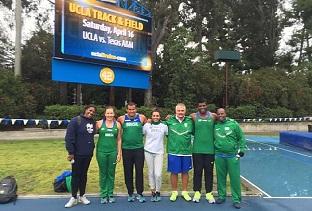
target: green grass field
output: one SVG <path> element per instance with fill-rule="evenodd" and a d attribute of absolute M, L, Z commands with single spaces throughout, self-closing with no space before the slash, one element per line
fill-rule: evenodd
<path fill-rule="evenodd" d="M 5 176 L 12 175 L 16 177 L 18 184 L 18 191 L 20 195 L 35 194 L 55 194 L 52 185 L 54 178 L 64 170 L 71 169 L 70 163 L 66 160 L 67 154 L 64 145 L 64 140 L 60 139 L 55 139 L 53 140 L 36 140 L 14 141 L 0 141 L 0 179 Z M 88 176 L 87 193 L 98 193 L 98 168 L 96 160 L 94 155 L 89 169 Z M 122 162 L 117 165 L 115 184 L 115 193 L 127 193 L 124 181 Z M 166 172 L 167 158 L 165 155 L 163 167 L 163 178 L 162 191 L 170 191 L 170 186 L 169 173 Z M 144 178 L 145 192 L 149 192 L 147 173 L 147 167 L 145 164 L 144 171 Z M 191 170 L 188 190 L 192 191 L 192 172 Z M 248 187 L 243 187 L 242 191 L 248 190 Z M 216 190 L 216 184 L 214 184 L 214 190 Z M 217 181 L 214 178 L 214 183 Z"/>

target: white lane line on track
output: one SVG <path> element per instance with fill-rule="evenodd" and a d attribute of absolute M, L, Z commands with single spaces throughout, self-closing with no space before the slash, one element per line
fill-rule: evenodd
<path fill-rule="evenodd" d="M 267 198 L 272 198 L 269 194 L 264 191 L 259 187 L 247 179 L 243 176 L 241 174 L 241 178 L 242 178 L 257 189 L 262 193 L 267 196 L 265 197 Z"/>
<path fill-rule="evenodd" d="M 269 199 L 312 199 L 312 197 L 262 197 L 266 199 L 268 198 Z"/>
<path fill-rule="evenodd" d="M 246 140 L 253 142 L 263 145 L 277 148 L 278 149 L 289 152 L 299 155 L 310 158 L 312 158 L 312 156 L 301 153 L 286 149 L 279 147 L 274 146 L 269 144 L 262 143 L 255 140 L 249 139 L 249 138 Z"/>

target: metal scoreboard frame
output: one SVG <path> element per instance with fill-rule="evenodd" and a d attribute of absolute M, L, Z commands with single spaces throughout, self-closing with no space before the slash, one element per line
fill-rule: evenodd
<path fill-rule="evenodd" d="M 55 25 L 54 48 L 54 55 L 52 59 L 52 79 L 57 81 L 92 84 L 136 88 L 146 89 L 149 88 L 150 73 L 152 68 L 151 51 L 152 19 L 150 11 L 135 1 L 121 0 L 56 0 L 55 7 Z"/>

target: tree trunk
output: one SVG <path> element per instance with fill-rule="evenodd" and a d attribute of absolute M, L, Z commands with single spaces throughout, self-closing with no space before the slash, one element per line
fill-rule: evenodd
<path fill-rule="evenodd" d="M 114 106 L 115 106 L 115 87 L 111 86 L 110 88 L 109 101 L 109 105 Z"/>
<path fill-rule="evenodd" d="M 77 84 L 77 96 L 76 94 L 77 100 L 76 99 L 77 105 L 82 105 L 83 104 L 82 99 L 82 85 L 81 84 Z"/>
<path fill-rule="evenodd" d="M 68 100 L 67 98 L 68 94 L 67 87 L 67 83 L 60 82 L 59 85 L 60 89 L 59 87 L 60 93 L 60 104 L 64 105 L 68 104 Z"/>

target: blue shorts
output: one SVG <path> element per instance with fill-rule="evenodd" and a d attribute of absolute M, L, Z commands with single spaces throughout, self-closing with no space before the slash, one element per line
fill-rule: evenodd
<path fill-rule="evenodd" d="M 183 173 L 187 173 L 188 171 L 192 169 L 192 161 L 191 156 L 180 156 L 168 154 L 168 167 L 167 171 L 176 174 Z"/>

